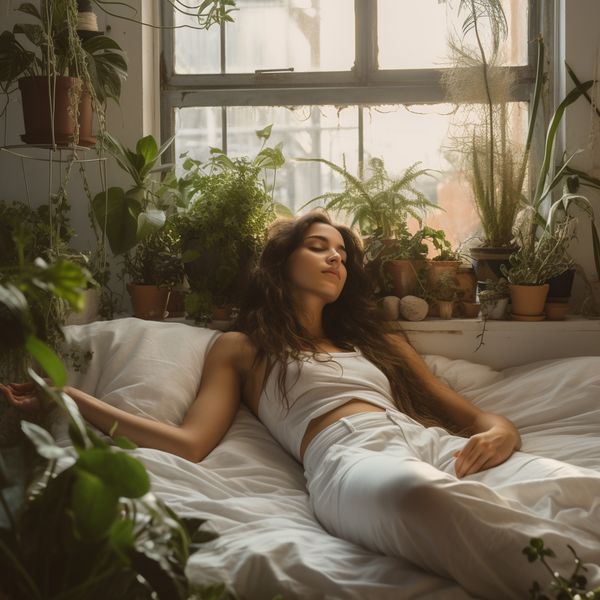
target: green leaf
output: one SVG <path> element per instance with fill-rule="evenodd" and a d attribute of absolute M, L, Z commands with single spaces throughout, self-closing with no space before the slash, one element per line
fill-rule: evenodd
<path fill-rule="evenodd" d="M 295 217 L 293 212 L 290 208 L 283 204 L 279 203 L 274 203 L 274 209 L 276 214 L 281 217 L 291 218 Z"/>
<path fill-rule="evenodd" d="M 66 450 L 56 445 L 54 439 L 48 431 L 37 425 L 26 421 L 21 421 L 21 429 L 34 445 L 39 455 L 49 460 L 54 460 L 68 455 Z"/>
<path fill-rule="evenodd" d="M 258 139 L 264 139 L 265 141 L 269 139 L 271 135 L 273 124 L 271 124 L 261 130 L 256 130 L 255 133 Z"/>
<path fill-rule="evenodd" d="M 119 448 L 126 450 L 133 450 L 139 447 L 134 443 L 124 436 L 118 436 L 113 438 L 113 440 Z"/>
<path fill-rule="evenodd" d="M 57 388 L 61 388 L 66 385 L 67 377 L 65 368 L 59 358 L 46 344 L 36 337 L 32 335 L 27 339 L 25 346 L 27 350 L 41 366 Z"/>
<path fill-rule="evenodd" d="M 109 532 L 109 540 L 116 553 L 117 553 L 126 564 L 130 564 L 130 553 L 134 546 L 135 538 L 133 531 L 134 524 L 132 520 L 127 519 L 125 520 L 117 520 L 113 522 Z"/>
<path fill-rule="evenodd" d="M 158 152 L 158 146 L 155 139 L 151 134 L 142 138 L 137 142 L 136 147 L 136 153 L 144 158 L 145 164 L 146 165 L 153 161 L 156 157 Z"/>
<path fill-rule="evenodd" d="M 108 212 L 106 212 L 106 196 L 104 192 L 99 193 L 92 201 L 94 215 L 102 230 L 106 235 L 112 252 L 116 255 L 123 254 L 132 248 L 137 244 L 138 217 L 142 209 L 139 201 L 126 195 L 122 188 L 113 187 L 108 189 Z M 107 222 L 105 231 L 105 216 Z"/>
<path fill-rule="evenodd" d="M 145 468 L 139 461 L 123 452 L 94 448 L 80 453 L 80 457 L 77 463 L 78 467 L 96 475 L 119 497 L 134 498 L 139 498 L 148 492 L 150 488 L 150 480 Z"/>
<path fill-rule="evenodd" d="M 41 17 L 36 6 L 30 3 L 22 3 L 16 10 L 33 16 L 41 21 Z"/>
<path fill-rule="evenodd" d="M 164 226 L 166 222 L 166 215 L 164 211 L 151 209 L 140 213 L 138 216 L 138 222 L 136 235 L 136 239 L 138 242 L 142 240 L 150 234 L 158 230 Z"/>
<path fill-rule="evenodd" d="M 75 519 L 77 533 L 87 542 L 97 541 L 107 536 L 112 525 L 118 516 L 118 496 L 112 488 L 104 483 L 101 478 L 86 470 L 76 469 L 76 478 L 72 488 L 71 497 L 71 504 Z"/>
<path fill-rule="evenodd" d="M 182 262 L 184 263 L 188 263 L 193 261 L 200 257 L 201 255 L 200 251 L 196 249 L 188 249 L 183 253 L 182 258 Z"/>

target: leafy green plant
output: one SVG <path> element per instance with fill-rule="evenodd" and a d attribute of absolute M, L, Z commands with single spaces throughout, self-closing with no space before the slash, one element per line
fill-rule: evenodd
<path fill-rule="evenodd" d="M 509 258 L 510 264 L 510 270 L 504 264 L 500 267 L 503 274 L 511 284 L 522 285 L 541 285 L 552 278 L 573 267 L 574 261 L 568 253 L 569 244 L 576 237 L 577 219 L 572 217 L 565 211 L 561 219 L 557 220 L 557 210 L 561 205 L 557 203 L 551 209 L 548 225 L 537 237 L 531 233 L 531 221 L 535 220 L 535 213 L 531 210 L 521 212 L 522 222 L 518 225 L 517 234 L 519 250 Z"/>
<path fill-rule="evenodd" d="M 76 34 L 77 22 L 77 2 L 73 0 L 52 1 L 48 0 L 41 0 L 39 11 L 32 3 L 23 3 L 16 9 L 36 19 L 37 23 L 21 23 L 15 25 L 12 32 L 5 30 L 0 35 L 0 85 L 7 94 L 18 78 L 27 75 L 67 76 L 81 79 L 92 88 L 99 103 L 103 104 L 109 96 L 118 102 L 121 91 L 121 82 L 126 78 L 128 67 L 126 55 L 114 40 L 105 36 L 95 36 L 82 43 Z M 24 45 L 20 42 L 18 36 L 24 36 Z M 28 46 L 34 49 L 29 51 Z"/>
<path fill-rule="evenodd" d="M 553 550 L 545 546 L 542 538 L 532 538 L 529 545 L 522 550 L 530 563 L 535 562 L 538 558 L 549 572 L 553 578 L 550 588 L 555 594 L 556 600 L 580 600 L 584 599 L 595 600 L 600 600 L 600 587 L 590 591 L 585 590 L 587 579 L 581 572 L 587 571 L 571 545 L 567 545 L 574 558 L 574 567 L 569 579 L 563 576 L 550 567 L 546 559 L 557 557 Z M 531 600 L 550 600 L 549 596 L 545 595 L 539 583 L 534 581 L 529 591 Z"/>
<path fill-rule="evenodd" d="M 261 148 L 252 161 L 247 157 L 231 159 L 219 149 L 211 148 L 211 159 L 205 163 L 187 157 L 183 164 L 184 173 L 178 184 L 178 189 L 185 190 L 191 201 L 188 210 L 173 215 L 173 226 L 182 239 L 183 258 L 192 293 L 186 297 L 186 312 L 198 319 L 210 319 L 212 304 L 222 307 L 236 304 L 240 276 L 244 270 L 249 269 L 262 250 L 268 224 L 285 208 L 275 203 L 271 194 L 275 186 L 276 170 L 285 163 L 280 144 L 272 148 L 264 146 L 272 133 L 270 126 L 255 133 L 262 142 Z M 265 178 L 261 179 L 262 169 L 273 171 L 273 184 L 270 189 Z"/>
<path fill-rule="evenodd" d="M 27 376 L 27 368 L 36 365 L 31 360 L 31 355 L 43 366 L 49 351 L 58 352 L 64 338 L 62 328 L 70 311 L 82 312 L 84 303 L 83 291 L 92 281 L 90 274 L 84 267 L 89 264 L 89 256 L 70 249 L 63 241 L 57 249 L 49 246 L 49 225 L 45 217 L 47 207 L 42 207 L 35 212 L 19 202 L 10 206 L 0 201 L 0 295 L 0 329 L 3 333 L 0 340 L 0 375 L 11 380 L 21 380 Z M 69 236 L 68 218 L 63 223 L 65 238 Z"/>
<path fill-rule="evenodd" d="M 180 240 L 178 235 L 173 232 L 172 227 L 168 226 L 151 233 L 140 242 L 133 257 L 129 258 L 129 253 L 125 253 L 125 272 L 129 275 L 131 284 L 136 285 L 170 286 L 174 283 L 182 282 L 184 277 L 183 263 L 179 257 L 180 251 Z"/>
<path fill-rule="evenodd" d="M 382 158 L 371 158 L 366 167 L 360 164 L 357 178 L 347 171 L 345 165 L 341 167 L 327 160 L 308 158 L 295 160 L 318 162 L 326 165 L 343 178 L 344 190 L 341 192 L 328 192 L 313 199 L 304 206 L 324 199 L 326 210 L 344 214 L 351 227 L 357 226 L 363 237 L 381 239 L 399 239 L 407 234 L 406 225 L 409 219 L 414 218 L 423 228 L 423 219 L 430 210 L 444 210 L 430 201 L 413 184 L 421 176 L 433 177 L 433 171 L 426 169 L 418 169 L 420 162 L 414 163 L 397 178 L 391 178 L 388 174 Z"/>
<path fill-rule="evenodd" d="M 164 165 L 160 164 L 160 159 L 173 141 L 174 136 L 159 148 L 153 136 L 145 136 L 137 142 L 135 152 L 125 147 L 106 132 L 104 138 L 107 149 L 116 159 L 120 167 L 132 176 L 133 187 L 126 191 L 118 187 L 111 187 L 105 192 L 101 192 L 94 197 L 92 204 L 94 215 L 102 231 L 107 237 L 111 251 L 116 255 L 121 255 L 130 250 L 152 232 L 164 227 L 167 218 L 166 203 L 167 199 L 157 192 L 162 186 L 152 178 L 154 174 L 172 170 L 173 165 L 169 164 Z"/>

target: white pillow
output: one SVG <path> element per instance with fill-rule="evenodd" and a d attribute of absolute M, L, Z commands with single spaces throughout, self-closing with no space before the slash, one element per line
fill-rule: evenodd
<path fill-rule="evenodd" d="M 144 321 L 136 318 L 128 318 L 77 326 L 65 327 L 68 351 L 75 348 L 80 352 L 93 351 L 91 362 L 83 372 L 76 371 L 72 364 L 69 369 L 68 384 L 129 413 L 176 426 L 180 425 L 198 393 L 204 362 L 208 352 L 220 332 L 178 323 Z M 59 433 L 55 427 L 54 434 L 61 438 L 66 432 Z"/>

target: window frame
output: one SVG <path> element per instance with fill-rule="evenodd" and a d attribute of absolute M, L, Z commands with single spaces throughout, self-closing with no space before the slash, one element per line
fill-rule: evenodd
<path fill-rule="evenodd" d="M 161 63 L 161 136 L 164 141 L 175 133 L 175 109 L 194 107 L 222 107 L 223 151 L 227 151 L 227 107 L 339 105 L 357 105 L 359 110 L 358 136 L 359 160 L 363 158 L 362 127 L 363 107 L 380 105 L 412 105 L 441 103 L 445 101 L 445 92 L 441 83 L 442 69 L 379 69 L 377 65 L 377 2 L 372 0 L 354 0 L 355 12 L 355 64 L 349 71 L 310 72 L 224 73 L 225 35 L 226 24 L 221 24 L 221 74 L 177 74 L 174 69 L 174 10 L 169 2 L 162 3 L 162 19 L 163 25 Z M 528 65 L 507 68 L 515 71 L 516 79 L 514 97 L 516 102 L 529 102 L 535 81 L 537 46 L 534 42 L 541 28 L 541 0 L 528 0 Z M 171 161 L 174 162 L 173 153 L 171 149 Z"/>

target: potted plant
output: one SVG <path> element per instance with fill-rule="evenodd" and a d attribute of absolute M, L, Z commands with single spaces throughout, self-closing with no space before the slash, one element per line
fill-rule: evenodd
<path fill-rule="evenodd" d="M 486 280 L 483 284 L 483 288 L 479 293 L 479 299 L 481 306 L 481 313 L 485 319 L 499 320 L 505 317 L 510 297 L 510 292 L 507 280 L 503 277 L 495 282 L 491 279 Z"/>
<path fill-rule="evenodd" d="M 91 37 L 83 42 L 77 34 L 77 0 L 52 1 L 41 0 L 39 10 L 32 3 L 23 3 L 16 9 L 35 19 L 36 23 L 22 23 L 15 25 L 12 31 L 4 30 L 0 36 L 0 84 L 7 95 L 13 91 L 17 82 L 21 92 L 25 123 L 24 143 L 66 145 L 73 143 L 90 147 L 97 141 L 92 136 L 92 108 L 100 113 L 108 96 L 118 100 L 121 90 L 121 81 L 127 77 L 127 57 L 115 41 L 102 35 Z"/>
<path fill-rule="evenodd" d="M 95 220 L 106 235 L 111 250 L 115 256 L 122 255 L 124 264 L 122 275 L 129 277 L 127 288 L 132 300 L 134 315 L 140 318 L 161 319 L 166 315 L 166 307 L 172 287 L 183 282 L 183 269 L 178 236 L 168 220 L 178 206 L 183 208 L 184 196 L 174 193 L 172 187 L 153 179 L 155 174 L 173 170 L 173 164 L 160 164 L 160 159 L 172 142 L 173 137 L 159 148 L 153 136 L 146 136 L 137 142 L 135 151 L 128 149 L 110 135 L 105 133 L 104 141 L 108 150 L 116 159 L 120 167 L 131 175 L 134 184 L 127 191 L 118 187 L 112 187 L 94 197 L 92 207 Z"/>
<path fill-rule="evenodd" d="M 547 225 L 538 236 L 531 234 L 532 222 L 537 217 L 533 210 L 524 210 L 521 214 L 521 221 L 517 227 L 517 239 L 520 246 L 518 252 L 511 256 L 510 261 L 511 266 L 510 270 L 503 266 L 502 270 L 508 281 L 512 302 L 512 311 L 511 318 L 515 320 L 543 320 L 543 310 L 549 286 L 546 282 L 552 277 L 559 275 L 573 266 L 574 262 L 568 253 L 568 245 L 576 237 L 577 221 L 564 210 L 559 220 L 557 210 L 562 204 L 556 203 L 551 209 Z"/>
<path fill-rule="evenodd" d="M 442 271 L 434 282 L 427 287 L 426 296 L 429 303 L 438 308 L 439 316 L 443 319 L 450 319 L 453 315 L 455 309 L 463 294 L 451 272 L 447 271 Z"/>
<path fill-rule="evenodd" d="M 230 158 L 219 149 L 211 148 L 211 159 L 205 163 L 187 157 L 183 164 L 184 173 L 178 183 L 179 190 L 184 189 L 191 200 L 188 209 L 177 213 L 173 218 L 174 227 L 180 237 L 186 274 L 191 290 L 185 301 L 186 312 L 198 320 L 226 320 L 237 303 L 241 279 L 250 268 L 262 249 L 268 224 L 275 218 L 278 207 L 269 193 L 266 181 L 260 177 L 262 169 L 272 170 L 275 181 L 276 171 L 285 163 L 280 144 L 273 148 L 264 147 L 271 134 L 271 126 L 256 132 L 257 137 L 263 140 L 262 147 L 252 161 L 248 157 Z M 212 314 L 222 308 L 225 312 Z"/>
<path fill-rule="evenodd" d="M 463 27 L 463 40 L 450 40 L 452 67 L 445 72 L 443 78 L 449 100 L 459 105 L 453 125 L 455 132 L 451 139 L 451 153 L 459 169 L 466 177 L 470 185 L 474 202 L 483 230 L 483 243 L 470 249 L 479 280 L 490 276 L 496 279 L 500 276 L 500 267 L 516 249 L 513 243 L 512 226 L 520 207 L 543 79 L 543 43 L 540 35 L 536 84 L 533 100 L 530 106 L 529 126 L 524 146 L 515 141 L 512 131 L 511 112 L 514 106 L 510 93 L 515 79 L 501 61 L 500 44 L 507 37 L 508 29 L 506 18 L 501 3 L 494 0 L 471 2 L 461 0 L 459 10 L 467 12 Z M 477 43 L 473 46 L 466 43 L 464 36 L 474 31 Z M 482 29 L 484 21 L 490 25 L 490 35 L 484 39 Z"/>

